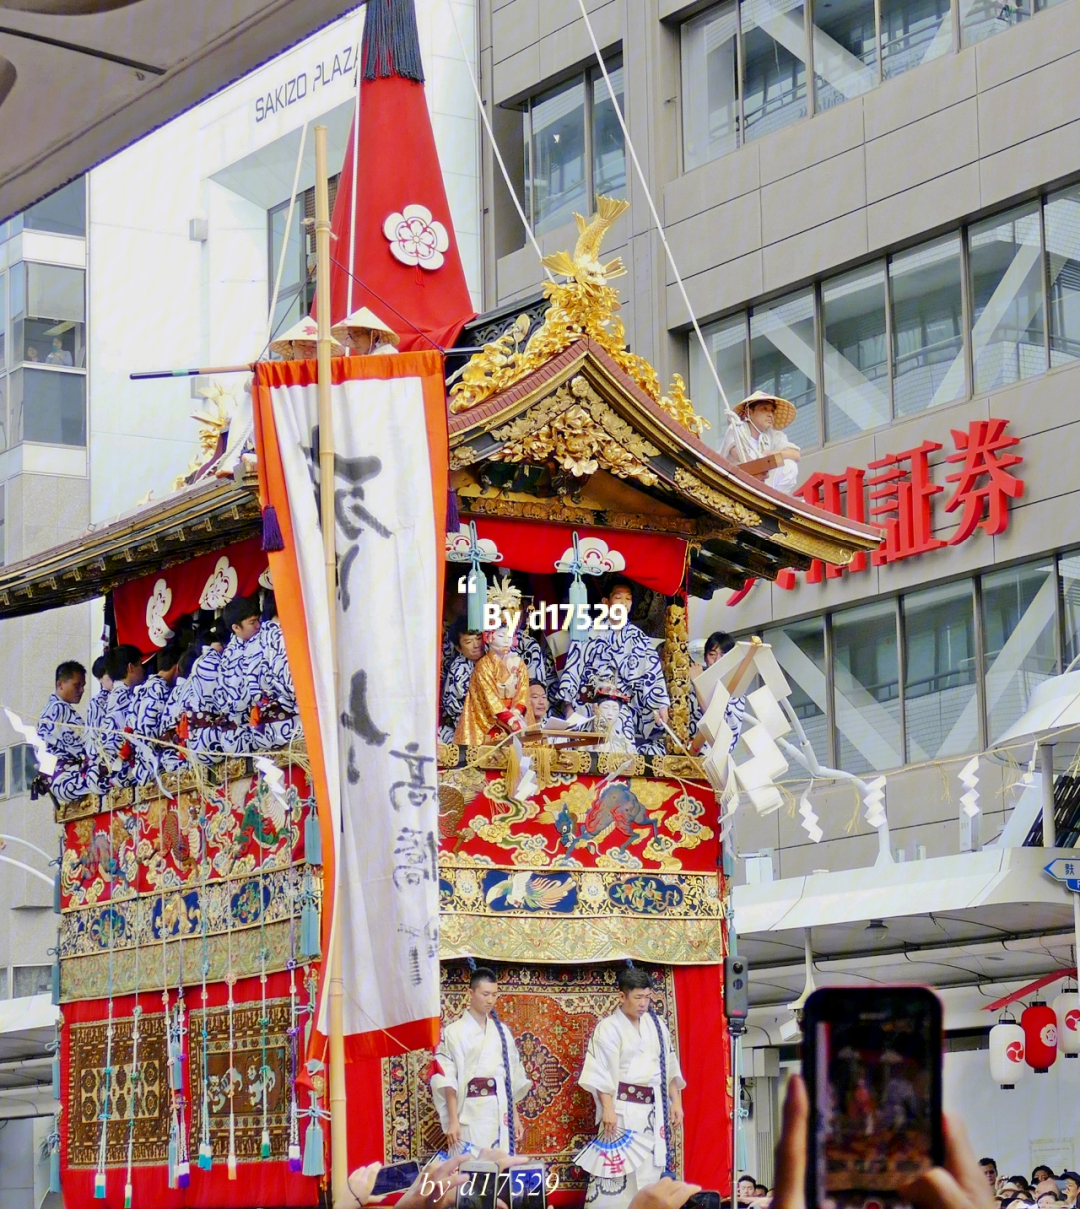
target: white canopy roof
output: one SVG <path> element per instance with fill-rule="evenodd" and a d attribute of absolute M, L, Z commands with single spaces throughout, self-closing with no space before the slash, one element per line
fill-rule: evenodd
<path fill-rule="evenodd" d="M 0 221 L 13 215 L 355 7 L 356 0 L 136 0 L 4 0 L 0 5 Z"/>

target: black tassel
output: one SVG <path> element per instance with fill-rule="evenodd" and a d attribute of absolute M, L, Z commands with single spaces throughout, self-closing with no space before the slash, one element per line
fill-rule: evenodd
<path fill-rule="evenodd" d="M 450 534 L 457 534 L 460 528 L 460 514 L 456 494 L 452 489 L 448 489 L 448 493 L 446 523 L 446 531 Z"/>
<path fill-rule="evenodd" d="M 421 83 L 424 79 L 413 0 L 368 0 L 362 46 L 363 78 L 368 81 L 395 75 Z"/>
<path fill-rule="evenodd" d="M 270 552 L 284 550 L 285 544 L 274 505 L 268 505 L 263 508 L 262 515 L 262 542 L 261 547 L 263 551 Z"/>

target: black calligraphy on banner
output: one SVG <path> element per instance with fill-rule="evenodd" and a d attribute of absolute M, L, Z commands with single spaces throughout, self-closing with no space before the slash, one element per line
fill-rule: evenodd
<path fill-rule="evenodd" d="M 425 971 L 431 967 L 421 964 L 422 955 L 429 962 L 437 960 L 439 933 L 437 920 L 427 922 L 422 929 L 407 925 L 399 926 L 398 932 L 408 937 L 411 942 L 408 950 L 410 979 L 414 988 L 423 985 Z"/>
<path fill-rule="evenodd" d="M 369 511 L 365 504 L 364 484 L 382 473 L 382 460 L 374 455 L 348 458 L 335 454 L 334 461 L 335 484 L 334 503 L 336 524 L 350 544 L 338 561 L 339 592 L 344 613 L 349 611 L 352 601 L 349 589 L 349 578 L 353 564 L 359 553 L 359 538 L 368 529 L 384 539 L 392 537 L 392 531 Z M 312 431 L 312 444 L 305 452 L 312 480 L 318 494 L 319 474 L 320 430 L 317 424 Z"/>
<path fill-rule="evenodd" d="M 417 887 L 426 882 L 437 882 L 437 844 L 433 831 L 404 826 L 398 831 L 393 852 L 395 863 L 393 878 L 395 887 L 400 890 Z"/>
<path fill-rule="evenodd" d="M 434 765 L 435 761 L 434 757 L 420 755 L 417 741 L 406 744 L 404 752 L 391 750 L 390 755 L 406 762 L 409 780 L 395 782 L 390 787 L 390 799 L 394 810 L 399 812 L 406 806 L 421 808 L 429 803 L 438 806 L 438 787 L 427 781 L 425 765 Z"/>

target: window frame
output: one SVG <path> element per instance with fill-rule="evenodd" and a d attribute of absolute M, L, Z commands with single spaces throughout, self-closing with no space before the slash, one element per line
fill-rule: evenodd
<path fill-rule="evenodd" d="M 818 442 L 805 448 L 822 448 L 884 430 L 901 421 L 984 395 L 989 396 L 1002 386 L 976 393 L 972 333 L 974 307 L 971 276 L 970 233 L 974 227 L 1001 217 L 1026 203 L 1014 201 L 973 217 L 968 223 L 930 237 L 908 242 L 838 268 L 797 288 L 747 301 L 742 306 L 701 324 L 707 342 L 711 326 L 742 319 L 744 381 L 752 385 L 751 318 L 755 311 L 765 311 L 810 289 L 813 296 Z M 955 398 L 901 416 L 897 414 L 895 371 L 896 362 L 894 301 L 892 267 L 897 257 L 947 238 L 957 238 L 959 249 L 961 351 L 964 378 L 963 391 Z M 843 436 L 830 438 L 824 367 L 824 289 L 830 282 L 880 262 L 884 265 L 886 368 L 889 419 L 884 423 Z M 1080 185 L 1080 177 L 1051 189 L 1045 189 L 1036 197 L 1041 261 L 1039 276 L 1042 300 L 1044 369 L 1019 381 L 1034 381 L 1060 369 L 1074 368 L 1080 361 L 1075 360 L 1054 366 L 1051 359 L 1053 324 L 1049 256 L 1046 243 L 1046 208 L 1052 199 Z M 697 340 L 695 331 L 686 332 L 688 343 Z M 691 381 L 691 394 L 700 389 L 701 382 Z M 722 428 L 715 435 L 717 442 L 722 436 Z"/>
<path fill-rule="evenodd" d="M 891 773 L 923 763 L 910 757 L 908 739 L 907 650 L 905 602 L 908 597 L 933 587 L 947 587 L 967 583 L 971 594 L 974 635 L 973 649 L 976 711 L 976 747 L 958 753 L 931 757 L 933 762 L 960 762 L 973 755 L 988 751 L 993 740 L 987 703 L 987 662 L 985 642 L 984 577 L 997 573 L 1048 564 L 1054 580 L 1054 648 L 1056 664 L 1052 675 L 1061 675 L 1066 669 L 1066 619 L 1064 607 L 1064 582 L 1061 571 L 1062 560 L 1080 557 L 1080 546 L 1069 546 L 1054 551 L 985 567 L 973 573 L 920 583 L 904 590 L 854 601 L 826 610 L 773 618 L 768 624 L 735 633 L 740 638 L 820 618 L 823 624 L 826 694 L 827 751 L 830 766 L 840 767 L 840 739 L 836 706 L 836 651 L 833 630 L 836 617 L 873 602 L 892 606 L 896 632 L 898 671 L 897 700 L 899 712 L 899 741 L 905 764 L 874 771 L 882 773 Z M 1076 661 L 1080 664 L 1080 627 L 1078 623 Z"/>
<path fill-rule="evenodd" d="M 535 174 L 533 160 L 533 111 L 538 98 L 547 93 L 555 94 L 579 84 L 583 86 L 584 136 L 582 153 L 586 191 L 590 213 L 596 204 L 595 121 L 594 87 L 598 84 L 606 90 L 604 75 L 597 63 L 591 63 L 568 76 L 533 91 L 520 105 L 524 149 L 523 162 L 523 206 L 530 225 L 535 231 L 539 222 L 536 211 L 535 192 Z M 609 76 L 615 70 L 624 69 L 622 101 L 620 111 L 622 118 L 626 121 L 626 90 L 624 58 L 621 47 L 603 58 L 603 65 Z M 624 161 L 627 153 L 624 145 Z"/>

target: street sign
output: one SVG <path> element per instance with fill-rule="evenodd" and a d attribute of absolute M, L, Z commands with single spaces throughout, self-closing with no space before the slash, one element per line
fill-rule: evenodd
<path fill-rule="evenodd" d="M 1080 893 L 1080 859 L 1059 858 L 1054 860 L 1045 867 L 1045 871 L 1056 880 L 1063 882 L 1070 891 Z"/>

